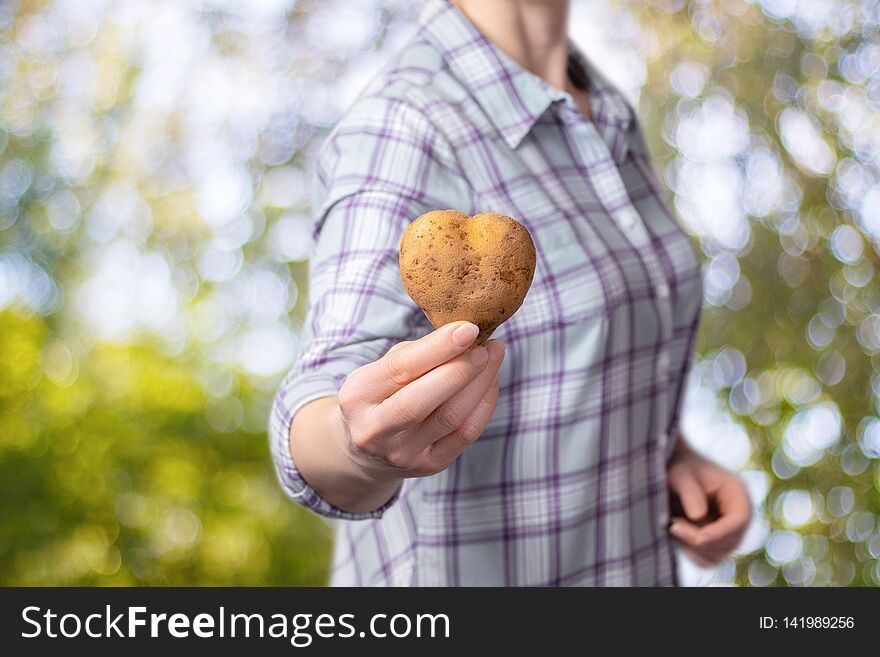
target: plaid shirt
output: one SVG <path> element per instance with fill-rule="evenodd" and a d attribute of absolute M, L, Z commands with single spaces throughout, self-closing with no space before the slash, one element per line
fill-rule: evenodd
<path fill-rule="evenodd" d="M 310 303 L 299 357 L 280 387 L 271 415 L 270 439 L 280 481 L 293 500 L 337 521 L 332 585 L 675 585 L 676 579 L 672 539 L 668 535 L 667 467 L 701 302 L 701 272 L 693 248 L 663 202 L 632 107 L 574 47 L 571 59 L 587 79 L 593 121 L 583 118 L 570 96 L 524 70 L 484 38 L 460 11 L 443 0 L 429 0 L 416 36 L 361 96 L 324 144 L 318 167 L 320 190 L 310 271 Z M 335 394 L 349 372 L 382 356 L 395 342 L 416 339 L 433 329 L 401 285 L 398 268 L 399 240 L 409 222 L 427 210 L 453 208 L 472 214 L 487 211 L 509 214 L 528 226 L 538 251 L 535 279 L 521 309 L 494 333 L 507 344 L 497 407 L 484 435 L 445 471 L 431 477 L 406 480 L 392 501 L 372 513 L 352 514 L 331 506 L 301 478 L 289 454 L 288 433 L 293 415 L 307 402 Z"/>

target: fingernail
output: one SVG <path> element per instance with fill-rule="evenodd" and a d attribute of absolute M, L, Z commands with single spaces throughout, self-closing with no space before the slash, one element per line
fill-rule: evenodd
<path fill-rule="evenodd" d="M 505 352 L 505 348 L 503 343 L 498 341 L 491 341 L 488 346 L 489 353 L 491 360 L 495 363 L 500 362 L 503 358 Z"/>
<path fill-rule="evenodd" d="M 471 344 L 476 338 L 479 333 L 479 328 L 475 325 L 471 323 L 464 323 L 452 332 L 452 339 L 455 345 L 459 347 L 465 347 Z"/>
<path fill-rule="evenodd" d="M 485 366 L 489 359 L 489 351 L 484 347 L 480 346 L 472 350 L 470 358 L 473 364 L 477 367 L 481 368 Z"/>
<path fill-rule="evenodd" d="M 680 534 L 680 525 L 677 523 L 672 523 L 669 527 L 669 531 L 671 535 L 676 535 Z"/>

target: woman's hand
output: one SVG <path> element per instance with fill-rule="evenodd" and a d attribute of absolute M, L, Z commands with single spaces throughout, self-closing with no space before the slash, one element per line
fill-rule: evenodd
<path fill-rule="evenodd" d="M 337 397 L 346 450 L 352 460 L 379 478 L 386 476 L 397 479 L 432 475 L 446 469 L 460 454 L 480 436 L 491 418 L 498 398 L 498 371 L 505 352 L 502 343 L 493 340 L 486 346 L 468 350 L 478 334 L 478 327 L 466 321 L 444 326 L 419 340 L 397 344 L 382 358 L 353 372 L 344 382 Z"/>
<path fill-rule="evenodd" d="M 669 531 L 682 545 L 687 555 L 697 564 L 706 567 L 717 564 L 739 545 L 748 526 L 751 515 L 751 505 L 746 487 L 742 478 L 695 453 L 681 438 L 667 470 L 667 478 L 670 491 L 684 515 L 672 518 Z"/>
<path fill-rule="evenodd" d="M 318 493 L 334 506 L 350 512 L 366 512 L 379 507 L 391 497 L 404 478 L 427 476 L 444 470 L 481 435 L 490 420 L 498 398 L 498 371 L 504 356 L 503 343 L 491 340 L 487 346 L 470 349 L 479 332 L 476 326 L 467 322 L 453 322 L 416 341 L 397 344 L 383 357 L 352 372 L 343 383 L 336 397 L 319 399 L 304 406 L 295 416 L 290 433 L 291 453 L 300 473 Z"/>

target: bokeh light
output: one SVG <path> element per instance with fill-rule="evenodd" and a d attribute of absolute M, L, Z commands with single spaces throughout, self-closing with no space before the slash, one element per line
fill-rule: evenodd
<path fill-rule="evenodd" d="M 330 527 L 284 500 L 269 463 L 264 431 L 272 392 L 296 353 L 306 304 L 312 164 L 322 139 L 385 59 L 411 35 L 417 4 L 398 0 L 122 1 L 0 2 L 0 489 L 5 500 L 0 549 L 3 584 L 321 584 L 328 573 Z M 880 290 L 876 273 L 880 238 L 880 10 L 873 0 L 618 0 L 574 0 L 571 35 L 635 104 L 670 202 L 704 258 L 705 312 L 684 406 L 683 429 L 696 448 L 743 475 L 757 512 L 739 551 L 715 569 L 701 569 L 682 558 L 682 576 L 690 585 L 880 585 Z"/>

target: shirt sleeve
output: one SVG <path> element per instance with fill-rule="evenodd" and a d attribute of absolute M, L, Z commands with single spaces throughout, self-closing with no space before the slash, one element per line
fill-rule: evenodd
<path fill-rule="evenodd" d="M 348 373 L 380 357 L 399 341 L 416 339 L 431 329 L 421 310 L 412 302 L 401 283 L 398 263 L 400 238 L 407 225 L 420 214 L 436 207 L 445 207 L 438 199 L 451 192 L 460 176 L 451 176 L 450 161 L 425 117 L 399 103 L 380 98 L 358 104 L 325 143 L 318 165 L 319 178 L 315 234 L 309 269 L 309 303 L 298 355 L 293 366 L 278 389 L 271 412 L 269 438 L 275 467 L 282 487 L 293 500 L 323 516 L 353 520 L 379 517 L 397 500 L 397 494 L 381 508 L 367 513 L 349 513 L 328 503 L 301 476 L 289 452 L 289 431 L 294 415 L 305 403 L 336 394 Z"/>

